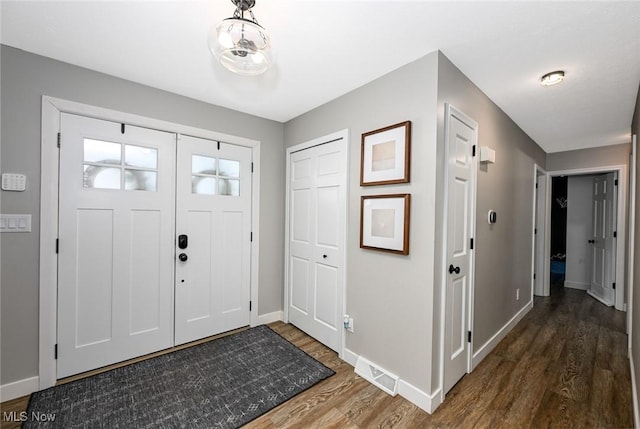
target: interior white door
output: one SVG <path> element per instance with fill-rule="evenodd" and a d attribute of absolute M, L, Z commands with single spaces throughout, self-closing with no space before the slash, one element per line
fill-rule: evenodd
<path fill-rule="evenodd" d="M 289 202 L 288 321 L 293 324 L 332 349 L 339 352 L 341 347 L 343 299 L 344 255 L 345 248 L 344 226 L 346 222 L 346 184 L 345 139 L 335 141 L 308 148 L 291 154 L 289 162 Z"/>
<path fill-rule="evenodd" d="M 173 254 L 175 134 L 62 113 L 59 191 L 58 346 L 57 377 L 60 378 L 170 347 L 173 342 Z"/>
<path fill-rule="evenodd" d="M 593 236 L 590 241 L 592 246 L 592 265 L 591 284 L 588 293 L 605 304 L 614 305 L 613 283 L 615 274 L 615 240 L 614 235 L 616 219 L 615 189 L 614 185 L 615 173 L 608 173 L 594 177 L 593 182 Z"/>
<path fill-rule="evenodd" d="M 180 344 L 249 325 L 250 321 L 251 214 L 252 175 L 251 170 L 252 152 L 250 148 L 181 135 L 178 142 L 176 230 L 175 343 Z"/>
<path fill-rule="evenodd" d="M 475 208 L 475 159 L 473 155 L 473 147 L 476 141 L 476 130 L 471 121 L 453 112 L 448 116 L 447 151 L 447 210 L 446 255 L 445 326 L 444 351 L 444 392 L 448 392 L 469 369 L 470 332 L 469 312 L 472 272 L 470 244 Z"/>

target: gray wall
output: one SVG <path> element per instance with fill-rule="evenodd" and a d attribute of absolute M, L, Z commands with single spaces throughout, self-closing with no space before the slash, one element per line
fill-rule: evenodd
<path fill-rule="evenodd" d="M 284 169 L 283 124 L 218 107 L 25 52 L 6 46 L 1 46 L 1 123 L 1 171 L 27 174 L 28 187 L 26 192 L 1 192 L 1 213 L 25 213 L 34 215 L 32 233 L 2 234 L 1 239 L 1 368 L 0 383 L 4 384 L 38 375 L 38 288 L 40 172 L 40 144 L 41 96 L 46 95 L 234 135 L 261 141 L 260 264 L 260 290 L 259 315 L 282 310 L 283 261 L 282 256 L 284 229 L 284 192 Z"/>
<path fill-rule="evenodd" d="M 480 170 L 478 181 L 478 216 L 475 315 L 475 346 L 480 347 L 511 319 L 531 298 L 531 233 L 533 218 L 534 162 L 544 167 L 546 154 L 513 121 L 492 102 L 441 53 L 432 53 L 373 82 L 285 124 L 285 146 L 292 146 L 344 128 L 350 128 L 350 195 L 348 235 L 347 311 L 355 317 L 356 332 L 347 336 L 347 348 L 393 372 L 425 392 L 433 393 L 439 386 L 441 267 L 442 225 L 444 156 L 444 103 L 449 102 L 479 122 L 479 143 L 494 148 L 497 154 L 496 164 Z M 359 249 L 359 236 L 360 194 L 407 192 L 412 194 L 411 225 L 411 253 L 407 258 Z M 412 175 L 410 184 L 368 188 L 359 186 L 360 156 L 360 134 L 404 120 L 413 122 L 412 151 Z M 492 229 L 483 221 L 489 209 L 498 210 L 500 221 Z M 515 301 L 515 288 L 520 288 L 521 300 Z M 500 270 L 495 269 L 496 263 L 502 264 Z"/>
<path fill-rule="evenodd" d="M 606 146 L 562 152 L 550 153 L 546 155 L 546 159 L 547 171 L 551 172 L 574 169 L 595 168 L 604 166 L 619 165 L 629 166 L 630 143 Z"/>
<path fill-rule="evenodd" d="M 633 269 L 633 283 L 634 287 L 632 309 L 632 328 L 631 337 L 632 345 L 632 355 L 635 372 L 632 376 L 635 376 L 635 385 L 640 387 L 640 175 L 636 170 L 636 180 L 635 185 L 636 193 L 635 216 L 635 233 L 632 239 L 634 243 L 634 261 L 630 262 Z M 637 140 L 640 139 L 640 87 L 639 89 L 636 101 L 635 110 L 632 123 L 631 132 L 637 136 Z M 640 149 L 635 152 L 636 166 L 640 168 Z M 640 402 L 636 404 L 635 409 L 640 409 Z M 640 145 L 640 141 L 636 144 Z"/>
<path fill-rule="evenodd" d="M 437 53 L 432 53 L 420 59 L 286 123 L 285 128 L 285 145 L 290 146 L 308 141 L 342 129 L 350 129 L 349 154 L 349 193 L 348 216 L 346 305 L 348 313 L 354 317 L 355 332 L 346 336 L 346 347 L 399 376 L 425 392 L 431 391 L 430 371 L 432 364 L 433 275 L 435 216 L 436 97 Z M 411 180 L 409 184 L 366 187 L 359 186 L 361 133 L 407 120 L 412 121 Z M 359 248 L 360 195 L 386 193 L 411 193 L 410 255 L 401 256 Z"/>
<path fill-rule="evenodd" d="M 531 274 L 534 176 L 534 163 L 545 168 L 545 152 L 527 135 L 496 105 L 440 52 L 438 66 L 438 143 L 440 149 L 444 141 L 444 123 L 445 103 L 449 103 L 479 123 L 478 146 L 488 146 L 496 151 L 496 164 L 480 164 L 477 186 L 474 317 L 473 323 L 474 353 L 480 348 L 530 301 L 532 292 Z M 497 212 L 498 222 L 490 227 L 486 219 L 489 209 Z M 439 150 L 439 171 L 444 165 L 443 152 Z M 440 248 L 443 238 L 442 234 L 438 234 L 436 247 Z M 438 209 L 437 224 L 441 224 L 442 209 Z M 439 172 L 439 190 L 443 189 L 441 184 L 444 176 Z M 438 196 L 438 207 L 442 207 L 442 191 Z M 440 277 L 436 270 L 435 284 L 439 285 Z M 520 300 L 516 300 L 516 288 L 520 288 Z M 442 266 L 439 257 L 435 267 Z"/>

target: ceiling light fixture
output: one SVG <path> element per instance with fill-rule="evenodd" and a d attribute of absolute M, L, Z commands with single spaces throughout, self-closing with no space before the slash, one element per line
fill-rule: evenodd
<path fill-rule="evenodd" d="M 563 81 L 565 76 L 565 72 L 561 70 L 557 70 L 546 74 L 541 77 L 540 81 L 543 86 L 550 86 L 555 85 Z"/>
<path fill-rule="evenodd" d="M 209 32 L 209 48 L 213 54 L 223 66 L 235 73 L 247 76 L 254 76 L 264 73 L 272 64 L 270 37 L 264 28 L 260 26 L 251 10 L 255 4 L 255 0 L 230 0 L 236 7 L 233 16 L 224 20 Z M 245 12 L 249 13 L 250 19 L 245 18 Z"/>

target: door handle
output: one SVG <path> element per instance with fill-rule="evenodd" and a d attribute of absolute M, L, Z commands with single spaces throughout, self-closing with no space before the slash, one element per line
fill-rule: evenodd
<path fill-rule="evenodd" d="M 179 253 L 178 259 L 183 262 L 187 261 L 188 257 L 186 253 L 181 253 L 180 255 Z"/>
<path fill-rule="evenodd" d="M 593 244 L 595 243 L 595 240 L 588 240 L 588 243 Z"/>
<path fill-rule="evenodd" d="M 455 267 L 451 264 L 450 263 L 449 269 L 449 273 L 451 274 L 456 273 L 454 274 L 459 274 L 460 272 L 460 267 Z"/>

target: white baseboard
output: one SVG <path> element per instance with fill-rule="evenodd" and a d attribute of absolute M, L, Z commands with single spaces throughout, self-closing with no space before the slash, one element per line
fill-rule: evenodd
<path fill-rule="evenodd" d="M 398 394 L 420 408 L 428 413 L 433 413 L 438 406 L 442 403 L 442 396 L 439 388 L 434 394 L 429 395 L 407 382 L 399 378 L 398 383 Z M 341 359 L 355 368 L 359 355 L 350 350 L 345 348 Z"/>
<path fill-rule="evenodd" d="M 578 282 L 564 280 L 564 286 L 565 288 L 569 288 L 581 290 L 587 290 L 590 288 L 590 284 Z"/>
<path fill-rule="evenodd" d="M 33 377 L 6 384 L 0 386 L 0 402 L 2 402 L 28 395 L 34 392 L 39 390 L 39 376 Z"/>
<path fill-rule="evenodd" d="M 529 301 L 524 307 L 495 334 L 473 355 L 472 362 L 472 368 L 475 368 L 498 344 L 516 325 L 533 307 L 533 301 Z"/>
<path fill-rule="evenodd" d="M 630 368 L 632 387 L 632 396 L 634 416 L 634 428 L 640 428 L 640 413 L 638 401 L 638 396 L 636 380 L 636 376 L 633 357 L 631 348 L 629 350 L 629 354 Z"/>
<path fill-rule="evenodd" d="M 343 361 L 347 362 L 347 363 L 355 368 L 357 360 L 358 360 L 358 355 L 346 348 L 345 347 L 343 353 L 340 357 Z"/>
<path fill-rule="evenodd" d="M 429 395 L 404 380 L 400 379 L 398 386 L 398 394 L 423 410 L 430 414 L 432 414 L 441 403 L 441 398 L 440 389 L 438 389 L 431 395 Z"/>
<path fill-rule="evenodd" d="M 278 321 L 283 321 L 283 311 L 277 311 L 275 312 L 269 313 L 261 315 L 258 316 L 258 320 L 257 324 L 262 325 L 272 323 Z"/>
<path fill-rule="evenodd" d="M 596 294 L 590 290 L 587 290 L 587 294 L 589 295 L 603 304 L 607 306 L 613 306 L 614 304 L 606 301 L 601 297 Z"/>

